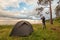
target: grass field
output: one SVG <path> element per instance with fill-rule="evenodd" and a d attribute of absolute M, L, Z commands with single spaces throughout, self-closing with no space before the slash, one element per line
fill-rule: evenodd
<path fill-rule="evenodd" d="M 52 26 L 49 22 L 48 20 L 46 23 L 46 29 L 44 31 L 42 28 L 42 24 L 32 24 L 33 26 L 34 32 L 32 33 L 33 34 L 27 37 L 10 37 L 9 35 L 12 29 L 13 29 L 13 25 L 0 25 L 0 40 L 60 40 L 60 23 L 59 18 L 58 20 L 54 20 L 54 24 Z"/>

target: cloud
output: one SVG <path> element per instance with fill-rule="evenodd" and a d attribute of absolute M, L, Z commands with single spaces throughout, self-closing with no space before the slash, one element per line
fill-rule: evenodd
<path fill-rule="evenodd" d="M 13 19 L 11 18 L 16 19 L 29 19 L 36 20 L 40 18 L 36 17 L 34 16 L 36 15 L 31 15 L 23 14 L 19 14 L 19 12 L 15 12 L 17 13 L 6 11 L 8 12 L 0 10 L 0 17 L 9 18 Z M 29 12 L 29 14 L 30 14 L 30 13 Z"/>
<path fill-rule="evenodd" d="M 39 0 L 0 0 L 0 17 L 15 18 L 16 19 L 35 19 L 33 20 L 38 19 L 40 19 L 40 16 L 37 15 L 37 11 L 35 9 L 38 7 L 37 2 Z M 49 10 L 45 8 L 42 13 L 47 17 L 45 13 L 46 11 L 50 11 Z M 54 7 L 56 4 L 56 0 L 55 0 L 52 5 L 53 10 L 55 7 Z M 24 5 L 21 5 L 22 4 Z M 39 7 L 40 7 L 40 6 L 39 5 Z M 53 15 L 54 15 L 54 14 L 53 13 Z M 48 15 L 48 17 L 49 17 L 49 16 Z"/>
<path fill-rule="evenodd" d="M 17 7 L 19 7 L 19 3 L 21 2 L 25 2 L 26 4 L 31 5 L 37 6 L 37 0 L 11 0 L 13 1 L 9 0 L 0 0 L 0 6 L 4 8 L 8 6 Z"/>
<path fill-rule="evenodd" d="M 0 0 L 0 4 L 2 7 L 11 6 L 16 6 L 14 7 L 18 6 L 18 2 L 20 1 L 16 0 L 11 0 L 13 1 L 9 0 Z"/>
<path fill-rule="evenodd" d="M 33 16 L 37 14 L 34 13 L 36 13 L 34 9 L 37 5 L 36 1 L 37 3 L 37 0 L 11 0 L 13 1 L 9 0 L 0 0 L 0 17 L 15 18 L 18 19 L 33 19 L 35 18 L 29 16 Z M 26 4 L 23 5 L 23 10 L 18 9 L 22 6 L 21 5 L 22 2 L 26 3 Z M 7 10 L 4 9 L 7 8 Z M 24 5 L 26 6 L 25 8 Z M 30 9 L 32 9 L 33 7 L 33 10 Z M 28 7 L 29 9 L 27 9 Z M 12 10 L 13 8 L 13 12 Z M 19 6 L 19 4 L 20 4 L 20 5 Z M 11 10 L 11 11 L 10 12 L 10 10 Z M 33 13 L 33 11 L 34 11 L 34 12 Z"/>

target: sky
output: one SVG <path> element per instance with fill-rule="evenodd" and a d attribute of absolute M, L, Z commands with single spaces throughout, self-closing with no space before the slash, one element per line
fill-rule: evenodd
<path fill-rule="evenodd" d="M 0 0 L 0 20 L 3 19 L 3 20 L 6 19 L 4 20 L 9 19 L 26 19 L 39 20 L 41 18 L 39 17 L 41 16 L 37 15 L 37 11 L 35 9 L 42 6 L 43 5 L 40 6 L 38 6 L 37 1 L 39 0 Z M 56 18 L 54 10 L 58 4 L 57 5 L 58 0 L 54 0 L 52 3 L 52 8 L 53 12 L 52 10 L 53 14 L 52 13 L 54 19 L 55 16 Z M 44 8 L 43 13 L 42 11 L 43 15 L 47 18 L 46 19 L 50 18 L 50 15 L 49 14 L 45 14 L 45 12 L 49 11 L 49 8 Z M 44 7 L 45 6 L 43 6 L 43 7 Z"/>

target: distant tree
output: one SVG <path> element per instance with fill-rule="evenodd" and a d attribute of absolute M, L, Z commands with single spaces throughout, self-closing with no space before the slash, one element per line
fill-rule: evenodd
<path fill-rule="evenodd" d="M 56 13 L 56 17 L 60 17 L 60 5 L 56 5 L 58 6 L 55 8 Z"/>

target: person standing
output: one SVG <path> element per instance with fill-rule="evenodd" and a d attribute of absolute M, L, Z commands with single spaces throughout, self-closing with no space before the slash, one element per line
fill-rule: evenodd
<path fill-rule="evenodd" d="M 43 29 L 46 29 L 45 18 L 44 16 L 41 17 L 42 21 L 42 24 L 43 26 L 42 25 Z"/>

